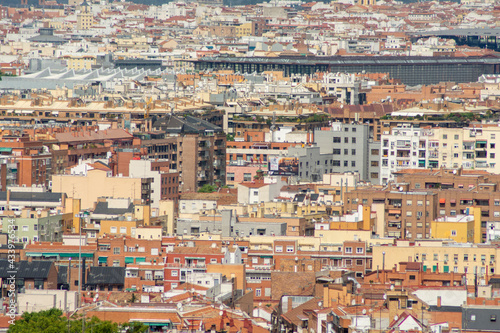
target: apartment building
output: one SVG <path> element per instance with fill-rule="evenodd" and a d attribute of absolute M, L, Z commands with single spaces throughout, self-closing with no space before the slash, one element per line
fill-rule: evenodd
<path fill-rule="evenodd" d="M 380 144 L 379 142 L 374 142 L 370 136 L 369 126 L 361 124 L 351 124 L 333 123 L 330 128 L 322 128 L 314 131 L 314 141 L 320 148 L 321 154 L 333 154 L 332 158 L 329 164 L 334 167 L 328 172 L 358 172 L 362 180 L 369 181 L 375 184 L 380 184 L 379 169 L 379 159 L 378 155 Z"/>
<path fill-rule="evenodd" d="M 175 205 L 177 205 L 179 197 L 179 173 L 174 170 L 170 170 L 170 162 L 167 160 L 139 160 L 135 159 L 130 161 L 129 172 L 129 176 L 133 178 L 138 178 L 151 179 L 151 200 L 150 204 L 153 209 L 159 209 L 160 201 L 163 200 L 173 200 Z"/>
<path fill-rule="evenodd" d="M 483 170 L 494 173 L 500 173 L 500 168 L 498 161 L 500 152 L 497 147 L 500 143 L 497 138 L 500 138 L 500 127 L 494 126 L 479 125 L 474 127 L 460 128 L 419 128 L 406 124 L 402 124 L 394 129 L 390 135 L 382 135 L 381 173 L 383 183 L 394 179 L 393 173 L 406 168 L 452 168 L 475 169 Z"/>
<path fill-rule="evenodd" d="M 51 173 L 52 157 L 48 150 L 41 141 L 30 140 L 30 136 L 9 135 L 5 135 L 0 138 L 0 150 L 5 159 L 5 166 L 2 166 L 2 173 L 4 173 L 5 185 L 8 183 L 12 184 L 14 183 L 20 186 L 25 186 L 29 187 L 35 185 L 42 185 L 48 187 Z"/>
<path fill-rule="evenodd" d="M 381 184 L 387 184 L 388 181 L 394 180 L 394 172 L 404 169 L 413 168 L 437 168 L 439 165 L 439 154 L 438 152 L 439 144 L 438 140 L 430 141 L 429 138 L 432 132 L 424 129 L 414 127 L 403 123 L 401 126 L 392 130 L 391 134 L 383 134 L 381 138 L 380 170 L 381 180 Z"/>
<path fill-rule="evenodd" d="M 221 128 L 201 119 L 189 116 L 183 117 L 169 116 L 158 120 L 153 124 L 154 134 L 151 139 L 142 141 L 141 145 L 147 149 L 147 156 L 152 159 L 159 158 L 168 159 L 170 163 L 170 170 L 179 172 L 179 191 L 184 192 L 195 191 L 206 184 L 225 185 L 225 173 L 226 137 Z"/>
<path fill-rule="evenodd" d="M 390 189 L 383 191 L 376 189 L 355 189 L 345 194 L 345 207 L 346 211 L 357 211 L 360 204 L 370 206 L 379 204 L 383 206 L 384 234 L 378 236 L 383 237 L 388 237 L 414 239 L 430 238 L 430 223 L 437 217 L 438 203 L 438 195 L 431 191 L 418 191 L 410 192 L 403 188 L 398 187 L 394 184 L 394 189 Z M 378 216 L 379 220 L 383 216 Z"/>
<path fill-rule="evenodd" d="M 443 273 L 451 273 L 466 274 L 467 285 L 473 285 L 476 272 L 479 279 L 480 284 L 487 279 L 487 276 L 498 272 L 499 266 L 498 256 L 500 253 L 500 249 L 498 245 L 451 243 L 445 242 L 438 240 L 419 240 L 414 242 L 406 241 L 397 241 L 393 246 L 373 246 L 373 267 L 388 268 L 399 267 L 400 263 L 410 260 L 416 262 L 422 263 L 424 272 L 429 271 Z"/>
<path fill-rule="evenodd" d="M 436 193 L 436 218 L 445 216 L 454 217 L 460 215 L 467 215 L 467 209 L 471 207 L 477 207 L 480 209 L 481 231 L 481 241 L 487 240 L 487 229 L 490 234 L 496 232 L 495 226 L 500 216 L 500 198 L 499 183 L 500 179 L 497 174 L 490 174 L 480 170 L 465 170 L 460 168 L 458 169 L 414 170 L 405 170 L 396 173 L 396 184 L 390 186 L 394 189 L 402 188 L 406 191 L 431 191 Z"/>

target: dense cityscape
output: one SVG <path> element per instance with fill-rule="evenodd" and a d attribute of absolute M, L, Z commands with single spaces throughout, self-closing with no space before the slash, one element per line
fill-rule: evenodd
<path fill-rule="evenodd" d="M 402 2 L 366 0 L 325 1 L 273 0 L 269 2 L 206 0 L 195 1 L 5 0 L 0 2 L 0 269 L 2 305 L 0 332 L 206 333 L 459 333 L 500 332 L 500 203 L 500 3 L 488 0 Z"/>

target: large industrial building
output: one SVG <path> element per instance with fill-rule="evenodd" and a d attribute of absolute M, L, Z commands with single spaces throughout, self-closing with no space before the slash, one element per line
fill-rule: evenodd
<path fill-rule="evenodd" d="M 486 57 L 430 57 L 354 56 L 344 57 L 336 56 L 334 57 L 289 57 L 267 58 L 261 57 L 257 58 L 251 57 L 204 57 L 193 61 L 196 69 L 202 71 L 210 69 L 217 70 L 230 69 L 242 73 L 248 73 L 268 71 L 283 71 L 287 77 L 293 74 L 313 74 L 319 71 L 323 72 L 372 73 L 389 73 L 392 78 L 401 80 L 405 85 L 435 84 L 441 82 L 474 82 L 483 74 L 500 74 L 500 58 L 490 56 Z"/>

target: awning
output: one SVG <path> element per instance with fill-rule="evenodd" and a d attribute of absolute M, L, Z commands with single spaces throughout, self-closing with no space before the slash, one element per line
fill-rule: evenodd
<path fill-rule="evenodd" d="M 268 258 L 272 259 L 274 257 L 271 255 L 261 255 L 260 258 Z"/>
<path fill-rule="evenodd" d="M 445 204 L 446 200 L 445 198 L 440 198 L 439 201 L 440 204 Z"/>
<path fill-rule="evenodd" d="M 397 209 L 390 209 L 388 213 L 391 214 L 400 214 L 401 212 L 401 210 Z"/>
<path fill-rule="evenodd" d="M 203 257 L 185 257 L 185 259 L 194 260 L 205 260 L 205 258 Z"/>
<path fill-rule="evenodd" d="M 125 264 L 129 264 L 134 263 L 134 257 L 125 257 Z"/>
<path fill-rule="evenodd" d="M 459 199 L 462 201 L 473 201 L 473 199 L 469 198 L 465 198 L 467 199 Z"/>
<path fill-rule="evenodd" d="M 485 144 L 488 142 L 486 141 L 476 141 L 477 144 Z"/>
<path fill-rule="evenodd" d="M 99 257 L 98 259 L 98 263 L 107 263 L 107 258 L 109 257 Z"/>
<path fill-rule="evenodd" d="M 136 258 L 136 263 L 145 262 L 146 262 L 146 258 L 144 257 L 136 257 L 135 260 Z"/>
<path fill-rule="evenodd" d="M 330 257 L 330 259 L 337 260 L 342 260 L 342 257 Z"/>
<path fill-rule="evenodd" d="M 42 255 L 42 253 L 26 253 L 26 256 L 33 257 L 41 257 Z"/>
<path fill-rule="evenodd" d="M 454 199 L 450 199 L 450 203 L 452 204 L 456 204 L 456 200 Z"/>
<path fill-rule="evenodd" d="M 0 152 L 9 152 L 9 154 L 12 150 L 12 148 L 4 147 L 0 147 Z"/>
<path fill-rule="evenodd" d="M 134 292 L 138 290 L 135 288 L 126 288 L 125 291 L 130 292 Z"/>
<path fill-rule="evenodd" d="M 51 253 L 53 254 L 48 254 L 48 256 L 54 255 L 57 256 L 57 255 L 62 258 L 73 258 L 78 259 L 79 257 L 79 253 Z M 93 258 L 93 253 L 81 253 L 81 257 L 84 258 Z M 45 256 L 46 256 L 45 252 L 44 255 Z"/>

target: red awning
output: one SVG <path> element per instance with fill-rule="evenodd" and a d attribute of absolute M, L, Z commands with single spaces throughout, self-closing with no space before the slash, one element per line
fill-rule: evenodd
<path fill-rule="evenodd" d="M 450 202 L 452 204 L 456 204 L 456 200 L 455 199 L 451 199 Z"/>
<path fill-rule="evenodd" d="M 446 200 L 445 198 L 441 198 L 440 200 L 439 198 L 439 203 L 442 204 L 443 204 L 447 201 Z"/>
<path fill-rule="evenodd" d="M 390 209 L 388 213 L 391 214 L 401 214 L 401 210 L 397 209 Z"/>

